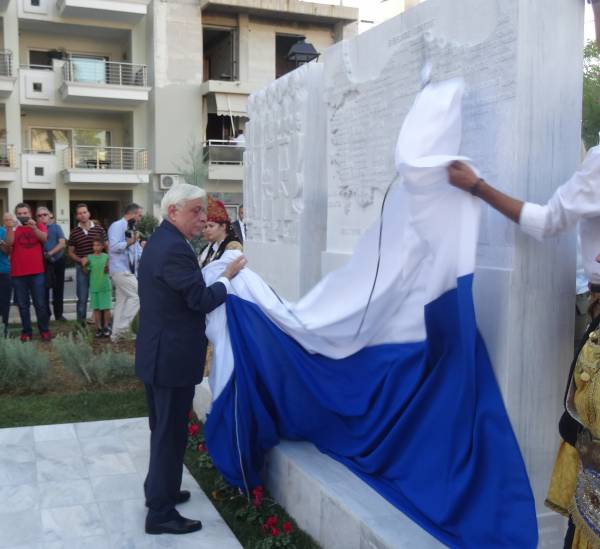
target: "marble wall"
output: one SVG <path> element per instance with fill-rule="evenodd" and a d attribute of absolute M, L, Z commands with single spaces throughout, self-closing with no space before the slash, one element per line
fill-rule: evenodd
<path fill-rule="evenodd" d="M 253 268 L 284 298 L 295 300 L 302 296 L 321 278 L 320 256 L 325 248 L 325 230 L 327 206 L 327 189 L 325 169 L 325 106 L 323 90 L 323 65 L 310 63 L 288 74 L 250 97 L 248 107 L 250 121 L 246 126 L 246 151 L 244 157 L 244 201 L 247 229 L 245 252 Z"/>
<path fill-rule="evenodd" d="M 433 81 L 460 75 L 466 79 L 462 153 L 471 157 L 486 178 L 504 191 L 527 200 L 545 202 L 575 169 L 579 161 L 582 75 L 583 2 L 556 0 L 429 0 L 370 31 L 329 48 L 324 55 L 323 93 L 327 123 L 314 120 L 317 134 L 325 133 L 327 153 L 325 160 L 327 201 L 326 222 L 318 218 L 317 228 L 327 230 L 321 261 L 322 275 L 346 262 L 361 233 L 377 217 L 385 190 L 394 177 L 394 147 L 400 125 L 421 85 L 422 66 L 430 62 Z M 559 548 L 563 520 L 542 506 L 558 442 L 557 423 L 572 351 L 575 252 L 573 233 L 540 244 L 521 234 L 516 226 L 488 208 L 483 215 L 478 251 L 475 296 L 479 324 L 491 355 L 499 383 L 528 468 L 537 503 L 542 546 Z M 263 239 L 259 271 L 293 299 L 299 295 L 270 272 L 278 269 L 278 246 L 286 237 L 274 221 L 257 212 L 257 200 L 273 219 L 279 213 L 278 197 L 272 200 L 264 188 L 282 186 L 275 173 L 256 169 L 256 159 L 251 155 L 245 197 L 251 217 L 261 218 L 264 228 L 254 227 L 252 240 Z M 288 262 L 285 275 L 294 278 L 294 290 L 306 291 L 296 266 L 315 259 L 296 248 L 298 263 Z M 256 110 L 251 115 L 253 126 L 274 124 L 278 118 L 266 107 L 263 114 Z M 304 151 L 303 167 L 322 164 L 321 150 L 314 146 Z M 261 136 L 255 146 L 262 147 L 261 163 L 277 162 L 277 149 L 264 147 Z M 261 93 L 266 97 L 283 84 L 277 82 Z M 248 254 L 255 253 L 253 241 Z"/>

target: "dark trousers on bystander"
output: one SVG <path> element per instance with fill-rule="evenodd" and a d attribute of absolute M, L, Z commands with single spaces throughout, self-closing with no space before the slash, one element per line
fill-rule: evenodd
<path fill-rule="evenodd" d="M 9 315 L 12 293 L 12 287 L 10 275 L 9 273 L 0 273 L 0 321 L 3 330 L 1 335 L 6 336 L 8 332 Z"/>
<path fill-rule="evenodd" d="M 52 307 L 54 314 L 54 318 L 57 320 L 63 317 L 64 307 L 64 293 L 65 271 L 65 258 L 64 256 L 56 261 L 47 264 L 47 270 L 52 270 L 52 275 L 50 278 L 51 284 L 48 288 L 48 280 L 46 286 L 46 301 L 48 308 L 48 317 L 50 318 L 52 312 L 50 308 L 50 290 L 52 290 Z"/>

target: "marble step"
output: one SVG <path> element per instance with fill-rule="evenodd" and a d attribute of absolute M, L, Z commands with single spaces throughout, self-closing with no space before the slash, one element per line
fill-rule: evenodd
<path fill-rule="evenodd" d="M 299 527 L 313 537 L 323 549 L 401 549 L 408 548 L 431 549 L 445 547 L 389 503 L 343 465 L 323 454 L 310 443 L 283 441 L 268 454 L 264 473 L 265 483 L 273 497 L 296 521 Z M 207 379 L 196 388 L 194 408 L 199 417 L 203 418 L 210 405 L 211 399 Z"/>

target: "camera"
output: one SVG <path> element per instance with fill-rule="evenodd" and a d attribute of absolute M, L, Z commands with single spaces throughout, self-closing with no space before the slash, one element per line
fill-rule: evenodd
<path fill-rule="evenodd" d="M 126 229 L 125 231 L 125 235 L 126 239 L 131 239 L 136 231 L 137 230 L 134 218 L 128 221 L 127 231 Z"/>

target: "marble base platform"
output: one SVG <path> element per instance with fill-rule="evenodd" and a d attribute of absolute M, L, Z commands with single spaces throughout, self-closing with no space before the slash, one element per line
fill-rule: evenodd
<path fill-rule="evenodd" d="M 177 507 L 183 516 L 201 519 L 204 526 L 201 531 L 181 536 L 164 535 L 152 536 L 144 534 L 144 522 L 146 513 L 143 485 L 148 463 L 149 434 L 147 418 L 0 429 L 0 549 L 157 549 L 161 548 L 240 549 L 240 544 L 188 471 L 184 470 L 182 488 L 191 491 L 190 501 Z"/>
<path fill-rule="evenodd" d="M 265 483 L 273 496 L 297 522 L 299 527 L 306 531 L 325 549 L 393 549 L 408 548 L 431 549 L 445 547 L 384 499 L 343 465 L 323 454 L 310 443 L 283 441 L 269 453 L 265 473 Z"/>

